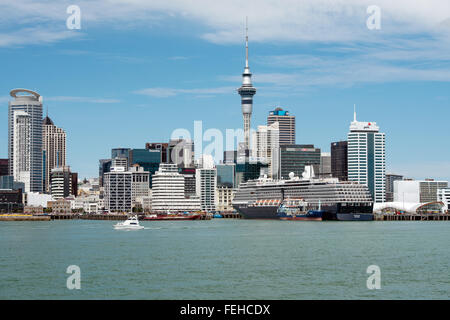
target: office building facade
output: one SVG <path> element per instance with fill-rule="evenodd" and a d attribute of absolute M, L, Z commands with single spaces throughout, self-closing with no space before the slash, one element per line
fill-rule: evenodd
<path fill-rule="evenodd" d="M 58 199 L 65 198 L 72 194 L 73 189 L 72 188 L 72 175 L 69 167 L 65 166 L 63 167 L 59 167 L 51 169 L 50 178 L 50 183 L 49 190 L 51 195 L 53 199 L 57 200 Z"/>
<path fill-rule="evenodd" d="M 348 141 L 340 141 L 338 142 L 331 142 L 331 173 L 332 177 L 337 178 L 341 181 L 348 181 Z"/>
<path fill-rule="evenodd" d="M 200 199 L 201 209 L 207 212 L 216 212 L 216 197 L 217 177 L 217 173 L 216 168 L 200 168 L 196 170 L 196 185 L 197 195 Z"/>
<path fill-rule="evenodd" d="M 42 149 L 42 98 L 38 93 L 25 89 L 14 89 L 9 94 L 15 99 L 9 102 L 8 119 L 8 146 L 9 174 L 13 176 L 15 181 L 23 182 L 25 185 L 25 192 L 43 192 L 43 172 Z"/>
<path fill-rule="evenodd" d="M 66 132 L 62 129 L 55 126 L 52 120 L 47 116 L 43 120 L 42 126 L 43 130 L 43 166 L 43 174 L 44 178 L 43 183 L 43 189 L 46 193 L 50 193 L 50 180 L 51 170 L 58 167 L 62 167 L 66 166 Z"/>
<path fill-rule="evenodd" d="M 285 111 L 279 107 L 274 110 L 270 111 L 269 115 L 267 119 L 267 125 L 269 126 L 277 122 L 279 127 L 279 145 L 295 145 L 295 137 L 296 133 L 295 126 L 295 116 L 291 115 L 288 111 Z"/>
<path fill-rule="evenodd" d="M 155 150 L 160 151 L 160 163 L 168 163 L 168 143 L 146 143 L 145 148 L 148 150 Z"/>
<path fill-rule="evenodd" d="M 4 176 L 9 175 L 9 163 L 8 159 L 0 159 L 0 176 Z"/>
<path fill-rule="evenodd" d="M 386 202 L 393 202 L 394 200 L 394 181 L 403 180 L 403 176 L 401 175 L 393 174 L 391 173 L 387 173 L 386 176 L 386 185 L 385 183 L 386 189 Z"/>
<path fill-rule="evenodd" d="M 321 161 L 321 152 L 320 148 L 315 148 L 314 145 L 281 145 L 274 154 L 273 157 L 273 163 L 274 169 L 276 169 L 274 177 L 276 179 L 289 179 L 289 173 L 293 172 L 296 176 L 301 177 L 304 171 L 306 165 L 310 165 L 315 166 L 315 172 L 319 172 L 319 169 Z"/>
<path fill-rule="evenodd" d="M 350 126 L 350 131 L 348 135 L 348 181 L 355 181 L 368 187 L 372 195 L 374 202 L 379 203 L 385 202 L 385 185 L 386 181 L 385 172 L 385 134 L 379 132 L 379 128 L 375 122 L 361 122 L 356 120 L 356 112 L 355 112 L 353 121 Z"/>
<path fill-rule="evenodd" d="M 270 125 L 264 126 L 258 126 L 258 130 L 254 134 L 254 139 L 253 146 L 254 150 L 253 155 L 260 161 L 268 164 L 268 169 L 269 177 L 273 177 L 274 171 L 272 165 L 272 154 L 275 149 L 279 148 L 279 122 L 275 122 Z"/>
<path fill-rule="evenodd" d="M 105 209 L 110 213 L 128 213 L 132 211 L 132 172 L 128 171 L 123 167 L 112 167 L 110 172 L 104 174 L 105 202 Z"/>
<path fill-rule="evenodd" d="M 138 165 L 143 168 L 143 170 L 149 173 L 149 177 L 148 182 L 149 187 L 152 188 L 152 176 L 158 171 L 161 159 L 161 150 L 145 149 L 130 149 L 130 159 L 131 165 Z"/>

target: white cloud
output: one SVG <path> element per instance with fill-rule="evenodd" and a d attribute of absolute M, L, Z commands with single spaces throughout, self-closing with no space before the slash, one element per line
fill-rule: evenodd
<path fill-rule="evenodd" d="M 244 2 L 240 0 L 217 1 L 203 0 L 190 1 L 182 0 L 117 0 L 89 1 L 85 0 L 76 2 L 81 7 L 82 19 L 82 26 L 92 27 L 99 26 L 113 28 L 126 28 L 131 26 L 150 27 L 161 25 L 172 28 L 163 22 L 169 19 L 180 19 L 206 27 L 198 36 L 216 43 L 242 43 L 244 17 L 249 16 L 251 40 L 260 42 L 301 41 L 342 42 L 357 41 L 370 42 L 386 36 L 416 33 L 450 33 L 450 2 L 446 0 L 413 1 L 409 0 L 377 0 L 376 4 L 381 8 L 382 18 L 381 30 L 375 32 L 367 30 L 366 23 L 367 16 L 366 8 L 374 3 L 368 0 L 248 0 Z M 48 25 L 65 27 L 65 20 L 68 16 L 65 10 L 73 2 L 59 0 L 40 2 L 28 0 L 5 1 L 0 1 L 3 22 L 0 26 L 12 24 L 19 25 Z"/>

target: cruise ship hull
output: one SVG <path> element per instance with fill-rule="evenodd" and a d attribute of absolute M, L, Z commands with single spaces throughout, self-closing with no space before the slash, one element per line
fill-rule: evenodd
<path fill-rule="evenodd" d="M 256 207 L 235 205 L 234 208 L 246 219 L 275 219 L 279 220 L 279 217 L 277 215 L 277 211 L 278 207 L 276 206 Z M 321 220 L 354 221 L 369 221 L 373 220 L 373 213 L 361 213 L 357 212 L 349 213 L 340 213 L 336 212 L 336 206 L 330 206 L 330 209 L 325 206 L 321 208 L 324 212 Z"/>

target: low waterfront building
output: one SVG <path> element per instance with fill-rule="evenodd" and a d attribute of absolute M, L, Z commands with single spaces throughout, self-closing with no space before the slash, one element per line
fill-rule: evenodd
<path fill-rule="evenodd" d="M 234 210 L 233 205 L 232 207 L 232 202 L 234 198 L 235 191 L 233 188 L 222 185 L 223 186 L 218 186 L 216 190 L 216 210 L 219 212 L 233 212 Z"/>
<path fill-rule="evenodd" d="M 70 214 L 72 213 L 71 206 L 71 202 L 68 200 L 62 198 L 52 201 L 48 201 L 47 206 L 48 209 L 51 209 L 52 214 Z"/>
<path fill-rule="evenodd" d="M 439 201 L 435 201 L 426 203 L 410 202 L 399 202 L 393 201 L 395 202 L 374 203 L 373 212 L 377 214 L 437 214 L 442 213 L 444 208 L 444 204 Z"/>
<path fill-rule="evenodd" d="M 11 190 L 0 189 L 0 212 L 3 213 L 9 213 L 23 210 L 23 204 L 22 191 L 21 189 L 17 190 Z"/>
<path fill-rule="evenodd" d="M 47 206 L 48 201 L 52 201 L 54 200 L 51 195 L 34 192 L 29 192 L 25 194 L 24 201 L 25 205 L 29 207 L 41 207 L 46 208 Z"/>

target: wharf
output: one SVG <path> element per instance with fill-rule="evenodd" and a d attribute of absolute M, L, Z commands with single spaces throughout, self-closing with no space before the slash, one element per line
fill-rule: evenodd
<path fill-rule="evenodd" d="M 391 215 L 383 214 L 385 215 L 378 214 L 374 214 L 374 220 L 377 221 L 450 221 L 450 214 L 407 214 Z"/>
<path fill-rule="evenodd" d="M 51 217 L 47 215 L 38 215 L 32 216 L 34 215 L 20 214 L 4 214 L 0 215 L 0 221 L 50 221 Z"/>

